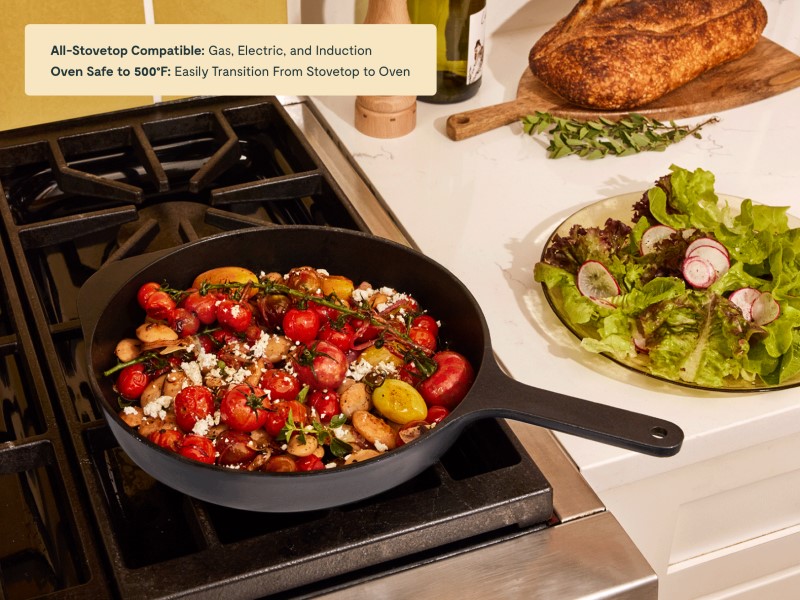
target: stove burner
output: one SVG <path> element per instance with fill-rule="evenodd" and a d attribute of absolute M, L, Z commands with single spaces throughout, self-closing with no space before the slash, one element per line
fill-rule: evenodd
<path fill-rule="evenodd" d="M 138 212 L 138 219 L 134 222 L 122 225 L 117 232 L 117 247 L 125 247 L 133 240 L 137 242 L 143 239 L 148 239 L 147 246 L 150 250 L 156 251 L 173 247 L 183 242 L 193 241 L 219 232 L 219 229 L 213 227 L 206 223 L 208 205 L 187 201 L 175 201 L 167 203 L 159 203 L 141 208 Z"/>

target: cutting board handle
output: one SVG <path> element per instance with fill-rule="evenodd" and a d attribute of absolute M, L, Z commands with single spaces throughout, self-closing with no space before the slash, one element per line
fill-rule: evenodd
<path fill-rule="evenodd" d="M 456 142 L 515 122 L 531 112 L 529 108 L 530 102 L 526 99 L 517 99 L 511 101 L 492 106 L 480 108 L 451 115 L 446 121 L 446 132 L 448 137 Z"/>

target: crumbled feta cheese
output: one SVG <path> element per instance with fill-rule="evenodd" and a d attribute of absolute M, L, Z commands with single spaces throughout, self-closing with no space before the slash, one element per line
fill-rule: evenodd
<path fill-rule="evenodd" d="M 325 463 L 325 468 L 328 469 L 336 468 L 338 466 L 335 462 L 331 462 L 326 464 Z"/>
<path fill-rule="evenodd" d="M 202 385 L 203 381 L 202 375 L 199 364 L 194 361 L 190 362 L 181 362 L 181 368 L 188 378 L 191 380 L 192 384 L 197 386 Z"/>
<path fill-rule="evenodd" d="M 375 448 L 380 452 L 384 452 L 388 451 L 389 447 L 378 440 L 376 440 L 374 444 Z"/>
<path fill-rule="evenodd" d="M 200 369 L 207 371 L 216 367 L 218 359 L 216 355 L 212 353 L 205 352 L 201 345 L 197 354 L 196 361 Z"/>
<path fill-rule="evenodd" d="M 172 396 L 161 396 L 143 406 L 143 411 L 145 415 L 153 418 L 158 417 L 162 419 L 166 418 L 166 410 L 170 405 L 172 401 Z"/>
<path fill-rule="evenodd" d="M 372 371 L 372 365 L 361 357 L 359 360 L 351 363 L 348 367 L 347 376 L 359 382 L 365 376 Z"/>
<path fill-rule="evenodd" d="M 123 410 L 123 413 L 129 415 L 134 415 L 138 413 L 138 412 L 134 406 L 125 406 Z"/>

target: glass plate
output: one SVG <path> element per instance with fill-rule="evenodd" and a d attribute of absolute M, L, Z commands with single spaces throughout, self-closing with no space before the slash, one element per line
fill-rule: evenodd
<path fill-rule="evenodd" d="M 586 227 L 598 226 L 602 227 L 606 220 L 610 218 L 619 220 L 631 226 L 632 207 L 643 195 L 645 191 L 611 197 L 592 204 L 571 215 L 556 228 L 546 242 L 542 257 L 556 235 L 567 236 L 572 226 L 577 224 Z M 619 359 L 604 352 L 603 356 L 625 367 L 653 378 L 670 383 L 696 389 L 729 392 L 760 392 L 791 388 L 800 385 L 800 375 L 778 385 L 767 385 L 760 381 L 751 383 L 740 379 L 733 380 L 720 387 L 707 386 L 685 381 L 672 379 L 651 373 L 648 367 L 648 361 L 646 355 L 639 355 L 631 359 Z M 597 337 L 594 328 L 573 323 L 569 320 L 565 312 L 561 295 L 557 289 L 552 291 L 542 284 L 545 297 L 551 308 L 567 329 L 580 339 L 587 337 Z M 734 196 L 717 194 L 721 201 L 727 202 L 734 213 L 743 200 Z M 789 215 L 789 227 L 800 227 L 800 220 Z"/>

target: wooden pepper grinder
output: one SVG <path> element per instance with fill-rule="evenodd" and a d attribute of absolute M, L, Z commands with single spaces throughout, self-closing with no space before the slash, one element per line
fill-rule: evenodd
<path fill-rule="evenodd" d="M 355 123 L 357 130 L 369 136 L 379 138 L 389 138 L 400 137 L 414 130 L 416 123 L 416 96 L 358 96 L 355 101 Z M 370 0 L 364 23 L 369 24 L 410 24 L 410 20 L 406 0 Z"/>

